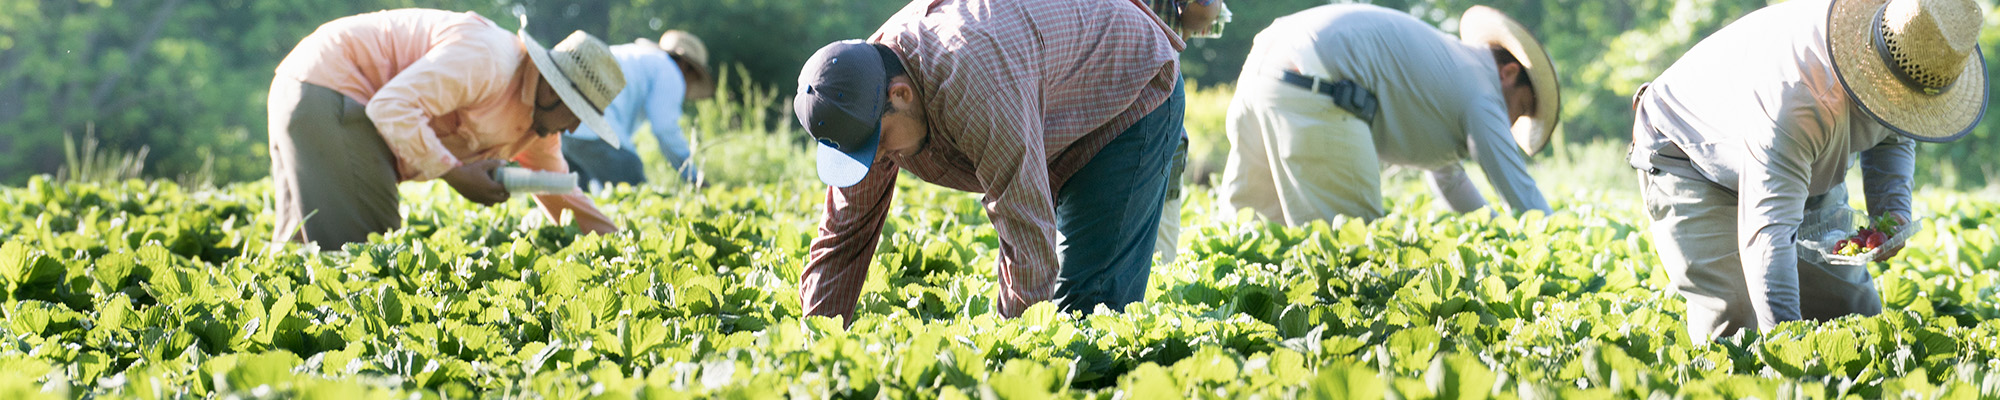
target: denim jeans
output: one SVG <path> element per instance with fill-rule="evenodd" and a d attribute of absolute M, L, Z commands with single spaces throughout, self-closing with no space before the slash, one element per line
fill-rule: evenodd
<path fill-rule="evenodd" d="M 575 138 L 564 134 L 561 139 L 562 151 L 571 171 L 578 174 L 578 183 L 581 188 L 589 191 L 592 182 L 608 185 L 619 183 L 625 183 L 636 186 L 646 182 L 645 167 L 639 155 L 630 147 L 623 149 L 614 148 L 604 141 L 594 138 Z"/>
<path fill-rule="evenodd" d="M 1063 311 L 1088 311 L 1101 304 L 1115 310 L 1144 298 L 1151 269 L 1157 231 L 1168 187 L 1168 173 L 1183 126 L 1185 99 L 1183 84 L 1178 84 L 1169 99 L 1121 133 L 1064 183 L 1056 194 L 1055 209 L 1059 238 L 1058 250 L 1061 268 L 1053 297 Z"/>

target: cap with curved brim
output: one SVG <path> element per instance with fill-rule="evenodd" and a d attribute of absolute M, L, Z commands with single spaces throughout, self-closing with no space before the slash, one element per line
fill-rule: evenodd
<path fill-rule="evenodd" d="M 1948 88 L 1933 96 L 1903 83 L 1875 48 L 1875 27 L 1871 26 L 1888 0 L 1837 0 L 1829 7 L 1828 36 L 1835 72 L 1850 95 L 1868 115 L 1900 134 L 1913 139 L 1929 142 L 1944 142 L 1956 140 L 1969 133 L 1982 117 L 1989 99 L 1988 86 L 1982 52 L 1975 50 L 1956 79 Z"/>
<path fill-rule="evenodd" d="M 547 50 L 524 29 L 517 31 L 539 73 L 552 87 L 569 110 L 586 126 L 594 132 L 599 132 L 598 137 L 613 148 L 622 148 L 621 144 L 609 134 L 612 130 L 599 108 L 594 107 L 555 63 Z"/>
<path fill-rule="evenodd" d="M 875 159 L 881 139 L 881 118 L 885 113 L 888 78 L 883 60 L 885 50 L 861 40 L 844 40 L 831 43 L 816 51 L 801 68 L 797 96 L 792 99 L 794 113 L 805 132 L 819 144 L 816 157 L 820 179 L 831 186 L 844 188 L 855 185 L 866 177 Z"/>
<path fill-rule="evenodd" d="M 827 140 L 818 140 L 816 153 L 818 173 L 822 181 L 831 186 L 843 188 L 854 186 L 866 177 L 875 159 L 880 142 L 879 127 L 877 132 L 855 150 L 850 152 L 844 152 Z"/>
<path fill-rule="evenodd" d="M 1511 128 L 1512 134 L 1525 154 L 1533 155 L 1549 142 L 1560 118 L 1560 91 L 1554 64 L 1541 44 L 1520 24 L 1496 9 L 1484 6 L 1473 6 L 1465 11 L 1460 20 L 1460 37 L 1463 42 L 1479 45 L 1498 46 L 1511 53 L 1525 68 L 1536 99 L 1536 112 L 1513 122 Z"/>

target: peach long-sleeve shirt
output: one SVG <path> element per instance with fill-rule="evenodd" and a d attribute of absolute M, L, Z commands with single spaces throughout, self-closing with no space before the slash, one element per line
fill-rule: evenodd
<path fill-rule="evenodd" d="M 567 172 L 567 164 L 561 154 L 560 135 L 539 136 L 532 130 L 535 90 L 540 75 L 517 36 L 476 13 L 421 9 L 399 9 L 356 15 L 328 22 L 306 37 L 277 68 L 276 76 L 327 87 L 364 104 L 368 115 L 397 159 L 396 167 L 401 181 L 433 180 L 466 160 L 511 159 L 530 169 Z M 552 219 L 563 209 L 573 210 L 578 221 L 594 220 L 609 225 L 609 219 L 596 209 L 592 201 L 578 192 L 535 196 Z"/>

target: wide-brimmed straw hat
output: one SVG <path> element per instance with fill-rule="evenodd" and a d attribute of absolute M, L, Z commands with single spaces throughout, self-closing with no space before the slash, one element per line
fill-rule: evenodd
<path fill-rule="evenodd" d="M 1836 74 L 1863 111 L 1901 135 L 1917 140 L 1933 142 L 1953 141 L 1967 134 L 1982 117 L 1988 100 L 1988 85 L 1983 59 L 1977 43 L 1984 13 L 1973 0 L 1837 0 L 1830 7 L 1828 19 L 1828 41 Z"/>
<path fill-rule="evenodd" d="M 682 59 L 694 65 L 697 76 L 693 79 L 705 82 L 713 82 L 713 76 L 708 65 L 709 53 L 704 43 L 696 36 L 688 32 L 677 30 L 669 30 L 662 34 L 659 40 L 658 45 L 661 49 Z"/>
<path fill-rule="evenodd" d="M 603 115 L 604 110 L 625 86 L 625 80 L 619 65 L 606 44 L 593 36 L 580 30 L 575 32 L 551 49 L 544 48 L 524 28 L 517 33 L 541 76 L 548 81 L 563 102 L 585 126 L 598 133 L 598 137 L 615 148 L 622 146 L 608 133 L 612 130 Z"/>
<path fill-rule="evenodd" d="M 1536 99 L 1535 112 L 1513 122 L 1511 130 L 1517 143 L 1526 154 L 1532 155 L 1544 147 L 1550 139 L 1560 117 L 1560 95 L 1554 64 L 1541 44 L 1520 24 L 1496 9 L 1484 6 L 1472 6 L 1460 18 L 1459 32 L 1462 41 L 1476 45 L 1497 46 L 1511 53 L 1524 66 Z"/>

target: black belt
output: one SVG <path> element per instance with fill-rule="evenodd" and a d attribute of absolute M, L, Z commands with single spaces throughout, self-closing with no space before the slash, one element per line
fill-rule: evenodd
<path fill-rule="evenodd" d="M 1287 70 L 1275 77 L 1282 82 L 1330 97 L 1335 105 L 1363 120 L 1371 123 L 1376 115 L 1379 108 L 1375 94 L 1351 80 L 1329 81 Z"/>

